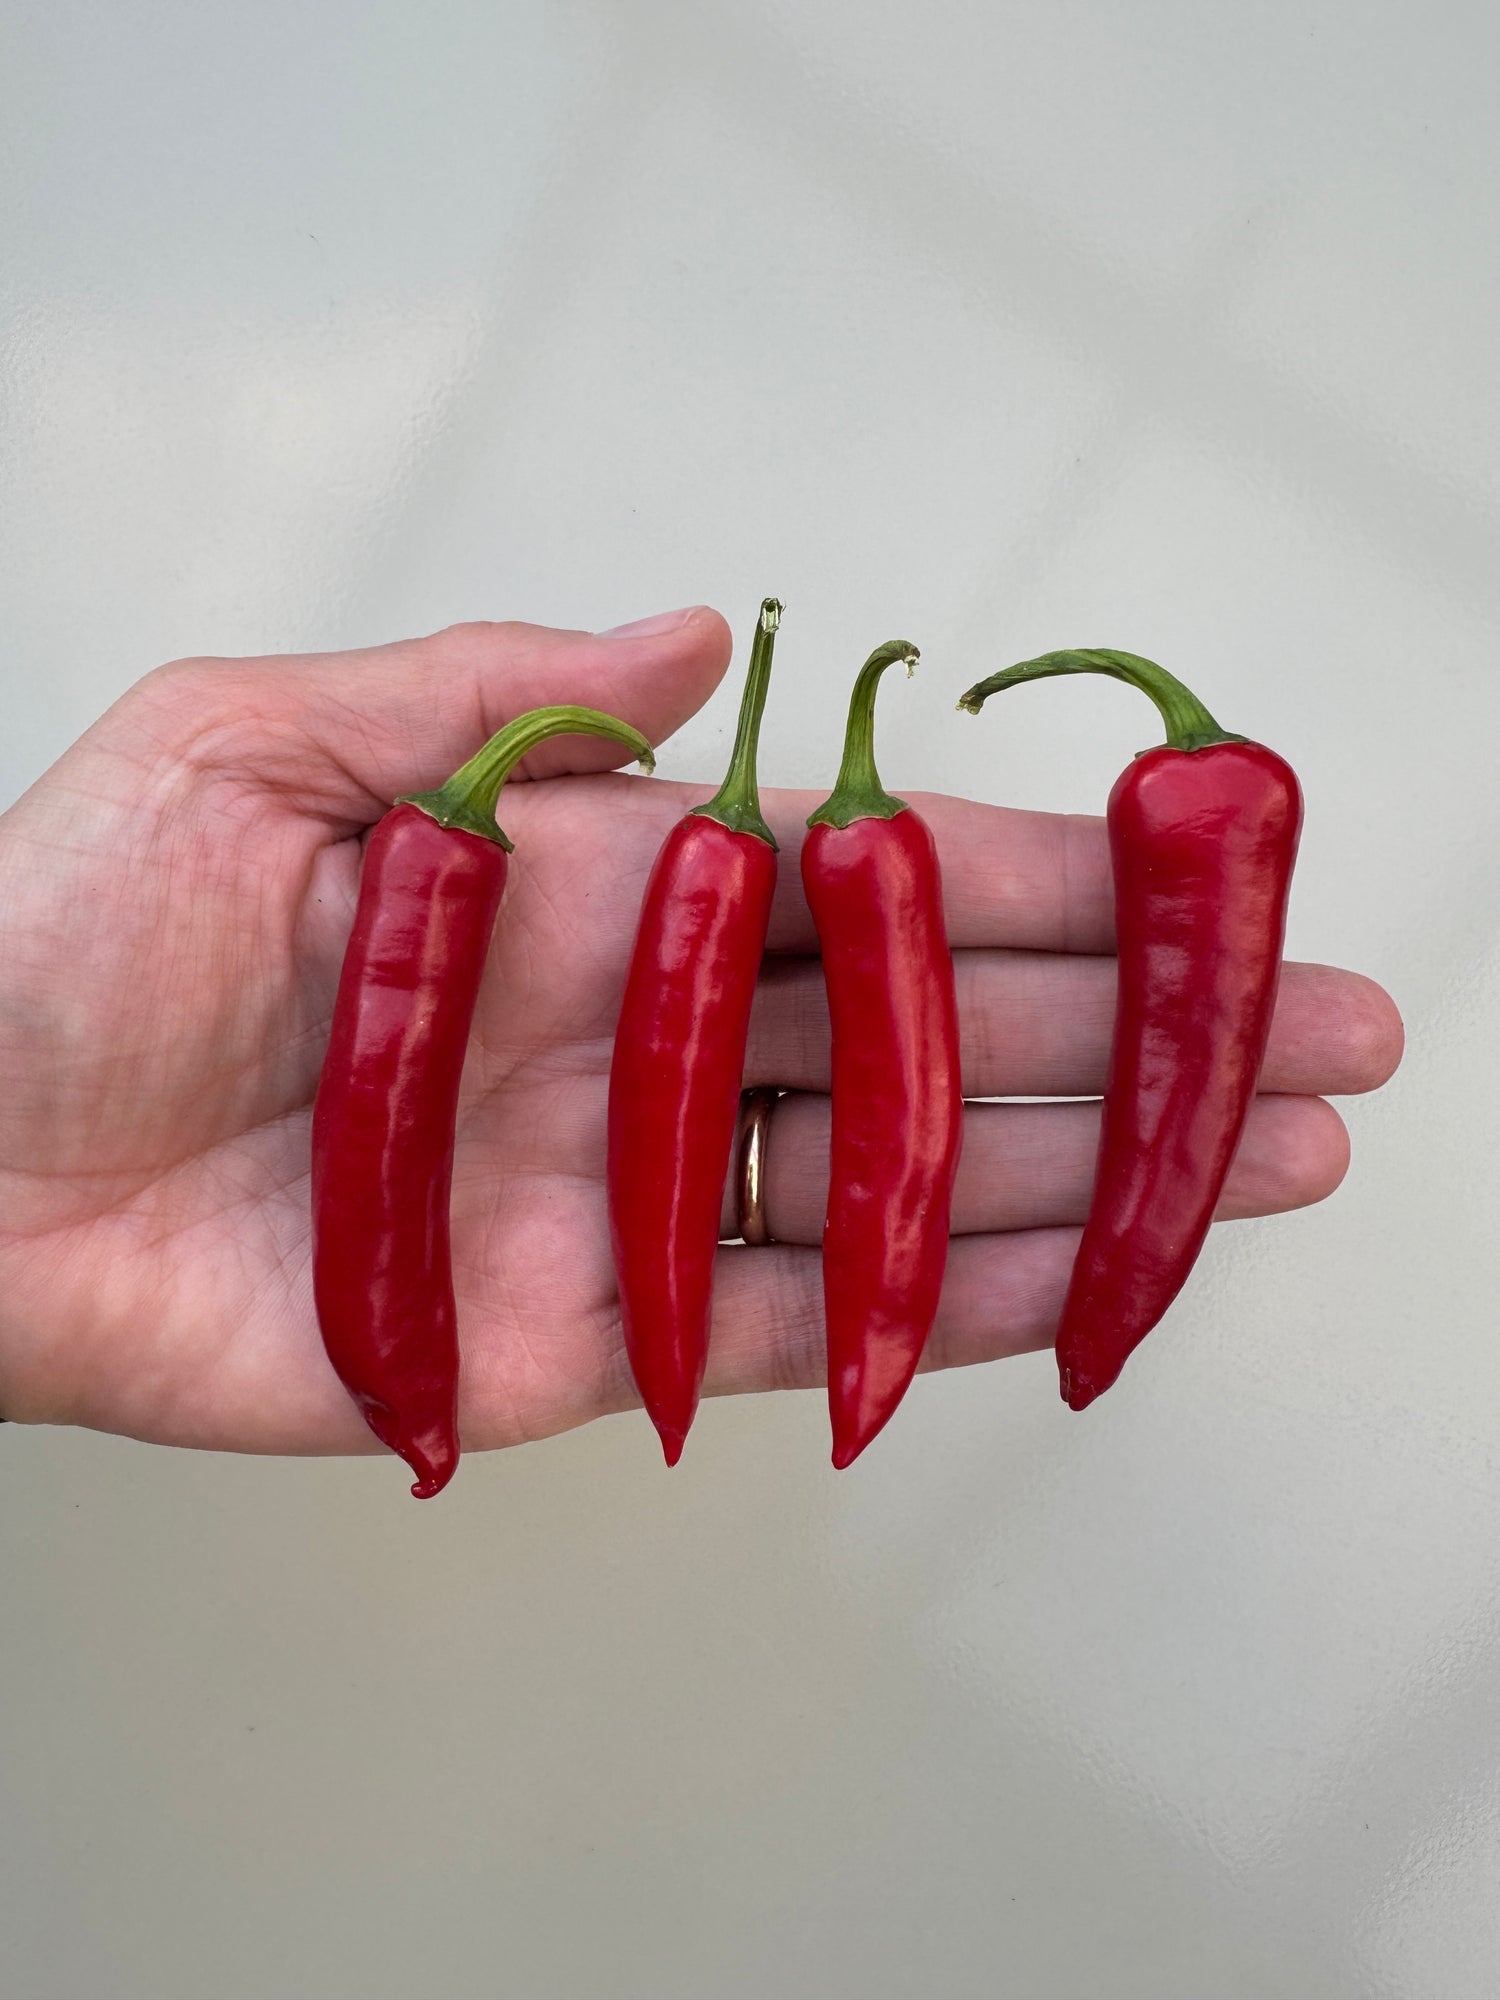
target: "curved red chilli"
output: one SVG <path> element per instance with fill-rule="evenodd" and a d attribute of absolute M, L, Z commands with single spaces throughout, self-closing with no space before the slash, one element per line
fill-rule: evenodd
<path fill-rule="evenodd" d="M 1082 1409 L 1116 1380 L 1128 1356 L 1163 1315 L 1186 1279 L 1204 1242 L 1253 1098 L 1274 1009 L 1289 889 L 1301 823 L 1301 795 L 1295 775 L 1279 755 L 1257 744 L 1225 739 L 1197 749 L 1156 748 L 1138 757 L 1115 784 L 1108 805 L 1119 956 L 1117 1008 L 1093 1198 L 1060 1323 L 1057 1346 L 1062 1393 L 1072 1408 Z"/>
<path fill-rule="evenodd" d="M 751 1007 L 765 942 L 777 869 L 776 850 L 758 835 L 735 831 L 710 818 L 690 814 L 668 834 L 648 882 L 617 1032 L 607 1115 L 609 1208 L 625 1339 L 638 1388 L 660 1436 L 668 1464 L 675 1464 L 696 1410 L 705 1366 L 721 1205 L 735 1129 Z"/>
<path fill-rule="evenodd" d="M 951 1200 L 962 1137 L 962 1101 L 953 966 L 943 921 L 941 879 L 935 843 L 927 825 L 908 807 L 889 818 L 861 817 L 842 828 L 823 822 L 811 827 L 802 851 L 803 881 L 820 940 L 832 1027 L 832 1131 L 829 1198 L 822 1244 L 833 1464 L 848 1466 L 889 1420 L 911 1382 L 937 1312 L 948 1252 Z"/>
<path fill-rule="evenodd" d="M 507 873 L 508 854 L 496 841 L 440 825 L 423 810 L 403 803 L 388 813 L 371 834 L 364 858 L 356 918 L 345 956 L 313 1121 L 314 1288 L 319 1322 L 332 1364 L 377 1438 L 405 1459 L 417 1476 L 414 1495 L 430 1498 L 449 1481 L 458 1463 L 456 1314 L 449 1261 L 449 1204 L 458 1090 L 481 973 Z"/>

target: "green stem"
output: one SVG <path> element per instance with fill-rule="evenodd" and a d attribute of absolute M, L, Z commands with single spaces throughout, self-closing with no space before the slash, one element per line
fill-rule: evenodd
<path fill-rule="evenodd" d="M 400 797 L 395 803 L 414 805 L 444 826 L 480 835 L 511 851 L 514 845 L 494 821 L 499 795 L 514 766 L 542 742 L 559 735 L 575 733 L 607 737 L 627 745 L 646 771 L 654 770 L 655 759 L 650 743 L 636 729 L 612 715 L 584 706 L 560 705 L 530 710 L 504 726 L 438 790 Z"/>
<path fill-rule="evenodd" d="M 918 649 L 906 640 L 893 640 L 876 649 L 864 664 L 856 680 L 850 703 L 842 763 L 833 794 L 808 820 L 809 828 L 822 822 L 841 829 L 862 818 L 892 819 L 907 807 L 904 801 L 888 795 L 881 783 L 874 759 L 874 706 L 879 682 L 886 669 L 897 660 L 904 664 L 910 677 L 920 657 Z"/>
<path fill-rule="evenodd" d="M 978 714 L 986 698 L 1030 680 L 1079 673 L 1096 673 L 1111 676 L 1139 689 L 1154 701 L 1166 725 L 1168 746 L 1189 752 L 1218 743 L 1247 740 L 1222 729 L 1199 699 L 1167 670 L 1145 658 L 1113 649 L 1077 649 L 1049 653 L 990 676 L 967 691 L 958 702 L 959 709 Z"/>
<path fill-rule="evenodd" d="M 761 838 L 775 850 L 778 844 L 760 811 L 756 762 L 760 727 L 766 699 L 777 631 L 784 606 L 777 600 L 768 597 L 762 602 L 739 713 L 735 742 L 726 778 L 713 798 L 693 811 L 733 830 Z"/>

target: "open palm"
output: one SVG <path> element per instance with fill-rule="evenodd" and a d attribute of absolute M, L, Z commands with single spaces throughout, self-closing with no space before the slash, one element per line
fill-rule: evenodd
<path fill-rule="evenodd" d="M 85 1424 L 163 1442 L 282 1453 L 376 1449 L 323 1356 L 310 1300 L 308 1185 L 310 1111 L 358 881 L 362 836 L 396 794 L 437 784 L 504 721 L 528 707 L 568 700 L 618 713 L 659 743 L 702 704 L 726 668 L 730 636 L 718 615 L 703 609 L 613 637 L 483 625 L 361 653 L 272 660 L 180 662 L 132 689 L 0 822 L 0 1411 L 13 1418 Z M 469 1450 L 549 1434 L 635 1401 L 621 1340 L 602 1189 L 610 1045 L 643 882 L 668 825 L 711 791 L 614 774 L 618 745 L 568 737 L 544 746 L 502 797 L 500 819 L 517 847 L 475 1020 L 455 1160 L 452 1245 L 462 1347 L 460 1431 Z M 923 798 L 941 847 L 970 1095 L 1078 1098 L 1102 1087 L 1113 1002 L 1109 884 L 1102 823 Z M 827 1168 L 827 1021 L 794 852 L 812 798 L 765 793 L 784 860 L 745 1080 L 786 1087 L 769 1153 L 771 1246 L 721 1250 L 708 1391 L 803 1385 L 822 1379 L 818 1241 Z M 928 1363 L 943 1366 L 1047 1344 L 1089 1195 L 1097 1107 L 1066 1103 L 970 1106 L 948 1278 Z M 1342 1124 L 1320 1094 L 1373 1088 L 1399 1059 L 1400 1023 L 1382 991 L 1355 974 L 1288 967 L 1262 1087 L 1221 1213 L 1259 1214 L 1320 1198 L 1338 1184 L 1348 1156 Z"/>

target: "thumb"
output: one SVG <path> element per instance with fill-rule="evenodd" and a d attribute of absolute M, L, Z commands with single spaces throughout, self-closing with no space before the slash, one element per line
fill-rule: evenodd
<path fill-rule="evenodd" d="M 704 704 L 724 674 L 732 650 L 729 628 L 717 611 L 699 605 L 596 635 L 519 623 L 463 623 L 426 637 L 359 651 L 215 663 L 216 696 L 231 695 L 245 731 L 236 746 L 240 774 L 267 782 L 303 810 L 361 826 L 378 817 L 398 794 L 437 787 L 502 725 L 531 708 L 567 703 L 599 708 L 633 725 L 654 744 L 663 741 Z M 518 766 L 516 778 L 608 770 L 630 761 L 629 749 L 612 739 L 567 735 L 543 744 Z M 264 761 L 257 771 L 256 737 L 264 741 Z"/>

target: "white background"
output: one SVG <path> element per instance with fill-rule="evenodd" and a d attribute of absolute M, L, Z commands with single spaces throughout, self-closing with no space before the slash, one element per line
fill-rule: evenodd
<path fill-rule="evenodd" d="M 14 797 L 127 683 L 169 656 L 359 645 L 485 615 L 600 627 L 701 598 L 746 632 L 764 591 L 789 605 L 761 766 L 767 782 L 825 783 L 853 667 L 893 631 L 922 643 L 923 674 L 885 695 L 887 782 L 1088 811 L 1154 725 L 1139 697 L 1101 682 L 1057 683 L 968 722 L 951 697 L 991 667 L 1056 645 L 1112 643 L 1159 657 L 1299 768 L 1309 802 L 1289 950 L 1369 971 L 1398 997 L 1412 1046 L 1394 1085 L 1350 1106 L 1354 1170 L 1325 1207 L 1219 1231 L 1187 1294 L 1104 1404 L 1071 1418 L 1047 1356 L 920 1382 L 880 1446 L 848 1476 L 828 1469 L 822 1394 L 708 1405 L 671 1477 L 640 1415 L 467 1465 L 441 1505 L 413 1507 L 388 1462 L 251 1462 L 59 1432 L 0 1431 L 0 1986 L 17 2000 L 352 2000 L 425 1994 L 661 2000 L 1014 1995 L 1020 2000 L 1491 2000 L 1500 1971 L 1500 1351 L 1495 1340 L 1500 884 L 1494 9 L 1480 4 L 771 3 L 59 0 L 12 9 L 3 64 L 0 798 Z M 667 776 L 716 776 L 731 729 L 739 673 L 661 758 Z"/>

